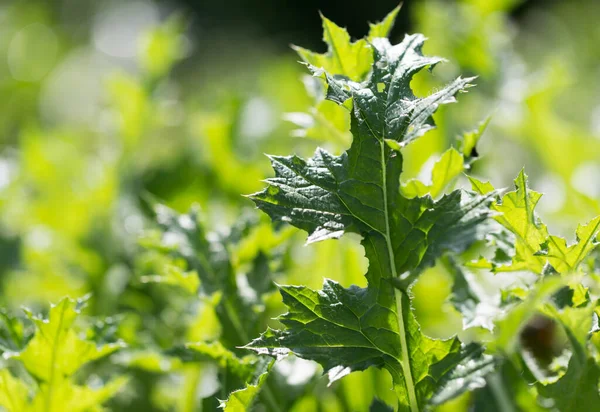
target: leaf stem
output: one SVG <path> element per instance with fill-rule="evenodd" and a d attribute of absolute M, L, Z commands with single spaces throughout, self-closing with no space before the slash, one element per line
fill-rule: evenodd
<path fill-rule="evenodd" d="M 408 352 L 405 327 L 402 311 L 402 306 L 403 292 L 394 287 L 399 332 L 401 341 L 402 359 L 402 368 L 404 372 L 404 376 L 410 403 L 411 412 L 419 412 L 418 401 L 417 402 L 414 383 L 410 366 L 410 357 Z"/>
<path fill-rule="evenodd" d="M 498 373 L 493 373 L 486 379 L 492 393 L 498 404 L 500 410 L 506 412 L 516 412 L 510 399 L 510 397 L 507 393 L 501 378 Z"/>
<path fill-rule="evenodd" d="M 249 341 L 248 335 L 242 326 L 241 322 L 235 310 L 228 299 L 224 299 L 224 305 L 226 313 L 233 325 L 236 332 L 241 339 L 246 343 Z M 281 412 L 281 410 L 278 406 L 268 381 L 264 385 L 261 391 L 263 397 L 267 404 L 269 404 L 271 410 L 277 412 Z"/>
<path fill-rule="evenodd" d="M 280 412 L 282 411 L 280 407 L 278 405 L 274 395 L 269 384 L 269 382 L 265 382 L 261 392 L 265 401 L 269 405 L 271 410 L 275 412 Z"/>
<path fill-rule="evenodd" d="M 184 391 L 184 395 L 182 403 L 182 412 L 202 412 L 203 406 L 202 401 L 198 402 L 196 400 L 196 390 L 200 382 L 202 375 L 202 366 L 195 366 L 190 368 L 190 369 L 187 373 L 187 378 L 185 382 Z"/>
<path fill-rule="evenodd" d="M 403 292 L 394 287 L 398 326 L 401 344 L 401 351 L 402 355 L 401 364 L 404 374 L 405 383 L 407 388 L 411 412 L 419 412 L 419 408 L 415 390 L 414 383 L 410 366 L 410 356 L 408 350 L 405 326 L 405 321 L 403 316 L 402 305 Z M 382 167 L 382 186 L 384 205 L 384 213 L 386 229 L 385 238 L 393 279 L 398 276 L 396 267 L 394 254 L 391 239 L 389 217 L 387 191 L 387 183 L 385 153 L 385 143 L 383 137 L 379 141 L 381 150 L 380 151 L 381 157 L 380 159 Z"/>

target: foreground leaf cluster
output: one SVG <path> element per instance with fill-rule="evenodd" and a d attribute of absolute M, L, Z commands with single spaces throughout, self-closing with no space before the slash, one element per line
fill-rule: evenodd
<path fill-rule="evenodd" d="M 597 245 L 600 217 L 577 229 L 577 241 L 569 246 L 563 238 L 550 235 L 533 210 L 542 195 L 529 189 L 524 171 L 515 180 L 516 190 L 501 196 L 490 184 L 471 178 L 472 189 L 447 191 L 447 186 L 468 169 L 477 156 L 475 145 L 488 122 L 459 139 L 456 149 L 450 147 L 433 167 L 431 184 L 414 179 L 401 184 L 404 148 L 434 127 L 433 115 L 441 105 L 454 102 L 456 94 L 469 87 L 473 79 L 460 77 L 432 94 L 417 98 L 410 86 L 414 75 L 426 67 L 431 69 L 443 59 L 422 55 L 423 35 L 408 35 L 397 46 L 377 34 L 389 33 L 389 15 L 378 32 L 374 24 L 367 39 L 351 43 L 346 32 L 324 18 L 325 41 L 330 45 L 328 53 L 321 55 L 298 49 L 312 74 L 325 83 L 325 99 L 348 111 L 352 141 L 350 148 L 338 156 L 319 148 L 309 160 L 294 156 L 269 156 L 276 176 L 267 179 L 268 187 L 249 197 L 275 221 L 285 222 L 308 232 L 308 244 L 355 233 L 361 236 L 369 268 L 365 275 L 369 286 L 345 288 L 326 278 L 321 291 L 302 286 L 279 286 L 288 312 L 279 318 L 285 329 L 269 330 L 246 346 L 258 353 L 281 357 L 291 353 L 321 363 L 331 383 L 352 372 L 374 367 L 386 369 L 392 375 L 399 410 L 419 411 L 445 402 L 467 391 L 477 390 L 473 402 L 498 405 L 498 410 L 530 410 L 547 407 L 562 411 L 578 410 L 598 404 L 598 368 L 589 339 L 595 304 L 582 282 L 580 267 Z M 455 278 L 453 304 L 463 314 L 465 329 L 474 331 L 476 343 L 467 346 L 457 338 L 433 339 L 423 333 L 412 311 L 411 286 L 423 270 L 439 261 Z M 488 300 L 470 269 L 485 275 L 502 272 L 528 272 L 537 276 L 517 287 L 507 287 Z M 545 326 L 565 337 L 562 341 L 549 331 L 548 353 L 535 349 L 536 332 Z M 485 248 L 494 255 L 469 262 L 460 257 L 471 247 Z M 568 318 L 577 312 L 588 325 L 577 339 Z M 550 364 L 559 357 L 560 348 L 570 359 L 562 370 Z M 509 378 L 518 373 L 530 374 L 527 380 Z M 368 71 L 362 66 L 366 60 L 372 64 Z M 373 58 L 356 58 L 368 52 Z M 560 294 L 572 297 L 562 302 Z"/>

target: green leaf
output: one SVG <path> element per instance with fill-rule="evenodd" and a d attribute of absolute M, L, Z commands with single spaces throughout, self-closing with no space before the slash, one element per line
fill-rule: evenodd
<path fill-rule="evenodd" d="M 551 276 L 539 281 L 528 292 L 525 300 L 516 304 L 507 311 L 504 316 L 496 321 L 495 326 L 495 341 L 488 346 L 507 354 L 513 354 L 516 350 L 519 333 L 528 320 L 532 318 L 541 309 L 541 305 L 547 301 L 566 284 L 567 279 L 556 276 Z"/>
<path fill-rule="evenodd" d="M 352 127 L 354 139 L 351 149 L 340 156 L 333 156 L 320 148 L 308 162 L 296 156 L 270 156 L 277 177 L 268 179 L 269 187 L 250 196 L 255 203 L 274 219 L 288 222 L 309 232 L 308 242 L 340 237 L 344 232 L 356 232 L 365 236 L 365 243 L 374 242 L 387 254 L 393 255 L 395 268 L 392 275 L 391 267 L 385 271 L 387 276 L 395 277 L 405 272 L 429 265 L 445 250 L 462 251 L 486 231 L 485 225 L 479 225 L 489 217 L 488 204 L 493 200 L 493 193 L 482 196 L 463 191 L 455 191 L 434 203 L 430 196 L 408 199 L 400 195 L 398 182 L 402 168 L 402 156 L 386 144 L 386 139 L 405 144 L 433 127 L 431 115 L 440 104 L 454 101 L 453 95 L 468 85 L 468 80 L 459 79 L 435 94 L 422 98 L 416 98 L 409 89 L 411 76 L 424 67 L 437 63 L 440 59 L 423 57 L 420 51 L 424 38 L 420 35 L 408 36 L 400 45 L 392 46 L 383 38 L 374 44 L 376 61 L 373 74 L 363 85 L 328 77 L 330 95 L 343 94 L 337 101 L 341 104 L 353 96 Z M 378 92 L 380 82 L 388 92 Z M 344 86 L 351 88 L 352 93 L 346 90 Z"/>
<path fill-rule="evenodd" d="M 377 398 L 374 398 L 369 408 L 369 412 L 393 412 L 394 408 L 388 405 L 383 401 Z"/>
<path fill-rule="evenodd" d="M 554 406 L 557 410 L 564 411 L 595 410 L 600 404 L 600 398 L 598 386 L 600 377 L 600 369 L 596 361 L 592 355 L 588 354 L 585 344 L 580 341 L 570 327 L 565 325 L 565 330 L 571 346 L 572 354 L 568 364 L 566 373 L 556 382 L 545 386 L 540 384 L 538 388 L 540 395 L 554 400 Z"/>
<path fill-rule="evenodd" d="M 399 182 L 402 169 L 402 155 L 398 150 L 434 127 L 432 115 L 441 104 L 455 102 L 454 95 L 468 86 L 471 79 L 457 79 L 446 87 L 426 97 L 418 98 L 410 90 L 410 82 L 414 74 L 426 67 L 432 67 L 443 59 L 422 56 L 423 35 L 411 35 L 395 47 L 383 38 L 372 39 L 374 65 L 370 76 L 362 83 L 354 82 L 312 67 L 313 73 L 324 78 L 328 85 L 327 98 L 345 107 L 351 107 L 351 128 L 353 139 L 351 148 L 340 156 L 334 156 L 319 148 L 309 161 L 293 156 L 270 156 L 276 176 L 267 180 L 269 187 L 251 196 L 252 200 L 273 219 L 287 222 L 308 232 L 308 242 L 337 238 L 348 232 L 359 233 L 370 265 L 367 274 L 368 288 L 344 287 L 326 279 L 323 290 L 317 292 L 305 287 L 282 286 L 281 294 L 290 311 L 280 319 L 288 329 L 281 331 L 270 330 L 246 346 L 262 353 L 282 355 L 291 351 L 300 356 L 321 362 L 332 382 L 355 370 L 363 370 L 371 366 L 385 368 L 391 373 L 402 409 L 417 411 L 434 392 L 441 376 L 454 366 L 452 360 L 460 347 L 458 340 L 433 340 L 422 334 L 411 310 L 408 286 L 419 272 L 447 252 L 461 253 L 474 242 L 485 237 L 492 222 L 489 207 L 495 196 L 494 192 L 482 196 L 458 189 L 435 202 L 430 196 L 407 198 L 401 195 Z"/>
<path fill-rule="evenodd" d="M 268 376 L 270 367 L 272 366 L 272 361 L 266 368 L 266 370 L 257 376 L 252 382 L 247 384 L 245 388 L 238 390 L 232 392 L 227 400 L 221 402 L 219 406 L 224 409 L 225 412 L 246 412 L 251 410 L 250 408 L 257 399 L 262 388 L 265 384 Z"/>
<path fill-rule="evenodd" d="M 461 356 L 460 365 L 453 369 L 443 377 L 438 389 L 429 402 L 433 405 L 440 405 L 460 395 L 465 392 L 470 392 L 476 389 L 486 386 L 486 377 L 496 369 L 498 362 L 491 356 L 483 353 L 483 347 L 477 344 L 470 344 L 461 351 Z"/>
<path fill-rule="evenodd" d="M 461 314 L 463 318 L 463 330 L 475 327 L 481 327 L 486 329 L 492 331 L 494 327 L 494 320 L 501 314 L 500 301 L 495 297 L 487 296 L 475 279 L 473 274 L 466 269 L 461 267 L 451 258 L 444 259 L 446 266 L 454 277 L 454 281 L 452 289 L 452 294 L 450 299 L 454 306 Z"/>
<path fill-rule="evenodd" d="M 394 288 L 383 279 L 380 288 L 360 288 L 355 286 L 345 289 L 334 281 L 326 280 L 322 290 L 317 292 L 303 286 L 282 286 L 281 291 L 284 301 L 290 311 L 278 319 L 289 328 L 282 332 L 269 330 L 246 346 L 260 353 L 283 356 L 290 352 L 304 358 L 315 360 L 323 366 L 332 382 L 354 371 L 363 370 L 371 366 L 386 368 L 393 377 L 401 405 L 407 409 L 414 403 L 422 405 L 432 393 L 442 375 L 453 366 L 449 360 L 460 350 L 460 344 L 456 338 L 445 340 L 434 340 L 422 334 L 410 307 L 408 296 Z"/>
<path fill-rule="evenodd" d="M 260 296 L 275 290 L 275 285 L 272 279 L 271 269 L 269 267 L 269 260 L 266 254 L 261 251 L 257 254 L 252 263 L 251 269 L 246 276 L 250 287 Z"/>
<path fill-rule="evenodd" d="M 186 287 L 194 288 L 197 284 L 192 275 L 197 274 L 200 280 L 200 294 L 207 296 L 219 294 L 220 298 L 216 307 L 216 311 L 223 331 L 222 339 L 226 346 L 234 347 L 247 343 L 252 335 L 258 333 L 258 320 L 250 302 L 240 294 L 236 279 L 236 275 L 229 252 L 229 242 L 227 238 L 215 233 L 207 233 L 200 221 L 200 210 L 195 206 L 187 214 L 180 214 L 163 205 L 156 205 L 157 220 L 163 231 L 159 244 L 151 246 L 162 251 L 169 251 L 170 255 L 184 260 L 188 271 L 184 279 Z"/>
<path fill-rule="evenodd" d="M 224 392 L 230 394 L 228 401 L 221 401 L 220 406 L 229 411 L 243 412 L 248 410 L 262 390 L 269 371 L 273 363 L 272 358 L 268 357 L 260 358 L 254 355 L 250 355 L 239 358 L 231 351 L 226 348 L 219 342 L 196 342 L 187 344 L 182 347 L 173 348 L 167 352 L 171 356 L 176 356 L 185 362 L 203 362 L 210 361 L 215 362 L 221 371 L 221 375 L 228 378 L 222 383 Z M 264 396 L 268 398 L 268 402 L 272 405 L 277 403 L 268 387 L 264 391 Z"/>
<path fill-rule="evenodd" d="M 326 18 L 322 17 L 324 30 L 324 39 L 328 46 L 328 52 L 324 54 L 318 54 L 299 47 L 294 47 L 303 61 L 316 67 L 321 67 L 330 73 L 345 76 L 355 81 L 363 80 L 372 65 L 372 54 L 369 42 L 378 37 L 388 37 L 400 8 L 397 7 L 385 17 L 383 21 L 376 24 L 370 24 L 369 36 L 352 44 L 345 29 L 340 28 Z M 323 99 L 323 89 L 319 80 L 309 77 L 305 82 L 308 91 L 315 99 L 315 107 L 311 108 L 309 113 L 287 113 L 285 118 L 300 128 L 293 131 L 293 135 L 334 143 L 345 148 L 351 141 L 351 135 L 349 131 L 349 116 L 347 111 L 331 102 Z"/>
<path fill-rule="evenodd" d="M 186 362 L 191 362 L 214 361 L 220 368 L 232 373 L 244 381 L 251 377 L 254 371 L 257 360 L 256 356 L 248 356 L 243 358 L 239 358 L 232 352 L 225 348 L 220 342 L 217 341 L 213 342 L 200 342 L 188 343 L 181 347 L 174 348 L 166 352 L 171 356 L 176 356 Z"/>

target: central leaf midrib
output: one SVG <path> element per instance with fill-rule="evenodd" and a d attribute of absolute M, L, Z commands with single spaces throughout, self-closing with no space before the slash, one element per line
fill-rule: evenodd
<path fill-rule="evenodd" d="M 394 288 L 398 324 L 401 348 L 401 367 L 404 373 L 405 383 L 409 397 L 410 408 L 412 412 L 419 412 L 419 408 L 416 396 L 415 388 L 410 365 L 410 359 L 406 337 L 405 322 L 402 311 L 402 292 Z M 363 115 L 363 119 L 372 136 L 377 140 L 380 146 L 380 158 L 382 178 L 382 188 L 384 208 L 385 234 L 383 234 L 386 243 L 393 279 L 398 277 L 395 261 L 395 256 L 391 240 L 388 205 L 387 192 L 386 162 L 385 159 L 385 129 L 380 137 L 371 126 L 368 121 L 362 110 L 358 106 L 358 111 Z"/>
<path fill-rule="evenodd" d="M 418 412 L 419 410 L 410 364 L 410 358 L 408 350 L 405 327 L 405 322 L 402 311 L 402 292 L 394 288 L 397 317 L 399 329 L 399 334 L 401 342 L 401 356 L 402 360 L 401 365 L 404 373 L 404 377 L 409 399 L 411 411 Z M 384 140 L 382 135 L 378 141 L 380 146 L 381 158 L 382 188 L 383 194 L 384 212 L 385 226 L 386 232 L 384 236 L 386 243 L 393 279 L 398 276 L 395 263 L 395 258 L 391 239 L 389 217 L 387 193 L 387 184 Z M 367 126 L 370 130 L 371 128 L 367 121 Z"/>
<path fill-rule="evenodd" d="M 52 398 L 54 387 L 54 379 L 56 371 L 56 361 L 58 354 L 58 343 L 61 335 L 63 331 L 63 325 L 66 307 L 67 303 L 63 303 L 61 310 L 62 309 L 59 320 L 56 334 L 54 338 L 53 346 L 51 354 L 51 367 L 49 379 L 48 384 L 48 388 L 46 400 L 45 404 L 47 412 L 51 410 L 52 402 Z"/>

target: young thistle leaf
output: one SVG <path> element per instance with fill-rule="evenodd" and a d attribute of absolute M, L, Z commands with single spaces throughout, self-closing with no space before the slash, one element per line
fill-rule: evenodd
<path fill-rule="evenodd" d="M 56 379 L 71 376 L 86 363 L 108 355 L 123 347 L 118 344 L 109 344 L 98 347 L 94 342 L 81 339 L 72 326 L 79 313 L 79 309 L 82 302 L 66 298 L 51 307 L 48 319 L 42 319 L 29 314 L 36 327 L 36 332 L 34 336 L 20 353 L 13 355 L 22 362 L 28 372 L 44 383 L 50 384 Z"/>
<path fill-rule="evenodd" d="M 375 24 L 370 24 L 370 29 L 367 38 L 362 39 L 352 42 L 347 31 L 322 15 L 321 16 L 323 28 L 323 41 L 328 45 L 328 52 L 321 54 L 296 46 L 294 48 L 301 58 L 308 64 L 319 67 L 334 75 L 341 75 L 355 81 L 362 81 L 370 69 L 373 59 L 369 44 L 373 39 L 388 36 L 392 28 L 400 8 L 398 6 L 380 22 Z"/>
<path fill-rule="evenodd" d="M 446 252 L 460 253 L 488 232 L 491 213 L 489 207 L 496 193 L 481 195 L 459 189 L 434 202 L 431 196 L 408 198 L 401 195 L 399 181 L 402 170 L 402 155 L 398 150 L 434 127 L 432 115 L 440 105 L 455 102 L 455 94 L 467 88 L 471 79 L 460 78 L 433 94 L 419 99 L 411 92 L 410 81 L 416 72 L 441 62 L 440 58 L 423 56 L 421 50 L 425 38 L 418 34 L 405 37 L 404 42 L 393 46 L 384 38 L 372 39 L 373 64 L 371 73 L 363 83 L 357 83 L 315 67 L 310 67 L 315 74 L 325 79 L 328 85 L 327 98 L 351 110 L 352 146 L 340 156 L 334 156 L 319 148 L 309 161 L 293 156 L 270 156 L 276 176 L 267 180 L 268 188 L 250 196 L 257 206 L 276 220 L 287 222 L 308 232 L 308 242 L 337 238 L 348 232 L 360 233 L 370 266 L 367 274 L 368 288 L 352 287 L 345 289 L 335 282 L 326 279 L 322 291 L 315 291 L 303 286 L 282 286 L 281 294 L 290 311 L 280 318 L 287 328 L 282 331 L 269 330 L 246 346 L 260 353 L 283 355 L 291 351 L 303 358 L 315 360 L 322 364 L 332 382 L 353 371 L 374 366 L 387 369 L 392 375 L 401 410 L 419 411 L 435 391 L 443 375 L 454 366 L 460 347 L 458 339 L 434 340 L 422 334 L 411 309 L 407 287 L 418 273 Z"/>
<path fill-rule="evenodd" d="M 549 236 L 547 240 L 541 245 L 541 250 L 538 255 L 545 256 L 554 269 L 560 273 L 563 273 L 575 270 L 579 265 L 598 244 L 596 237 L 600 229 L 600 215 L 591 221 L 586 225 L 579 225 L 576 231 L 576 242 L 568 247 L 565 240 L 566 239 L 555 236 Z"/>
<path fill-rule="evenodd" d="M 432 171 L 432 184 L 426 185 L 417 179 L 412 179 L 402 185 L 401 189 L 404 196 L 410 198 L 424 196 L 429 193 L 433 198 L 437 198 L 443 191 L 445 187 L 465 170 L 465 165 L 463 157 L 456 149 L 451 148 L 447 150 L 435 164 Z"/>
<path fill-rule="evenodd" d="M 400 8 L 398 6 L 380 22 L 375 24 L 370 24 L 370 29 L 367 38 L 352 43 L 348 34 L 345 29 L 339 27 L 321 15 L 324 30 L 323 38 L 328 46 L 328 52 L 323 54 L 315 53 L 300 47 L 293 47 L 304 62 L 315 67 L 320 67 L 333 75 L 343 76 L 355 81 L 363 81 L 373 62 L 370 41 L 379 37 L 388 37 Z M 310 95 L 316 99 L 315 106 L 309 109 L 309 113 L 288 113 L 285 118 L 299 127 L 292 135 L 336 143 L 342 147 L 346 147 L 351 140 L 351 135 L 348 129 L 349 119 L 348 112 L 342 108 L 329 101 L 323 100 L 323 89 L 319 80 L 306 75 L 305 84 Z"/>
<path fill-rule="evenodd" d="M 412 179 L 403 184 L 401 188 L 403 195 L 410 198 L 430 194 L 432 198 L 437 198 L 443 193 L 444 189 L 462 173 L 469 169 L 472 163 L 477 159 L 478 155 L 475 147 L 486 128 L 490 119 L 488 118 L 479 125 L 477 129 L 464 133 L 458 140 L 458 150 L 452 147 L 444 152 L 438 161 L 434 164 L 431 175 L 431 183 L 428 185 L 417 179 Z"/>
<path fill-rule="evenodd" d="M 262 388 L 265 384 L 271 367 L 273 364 L 273 360 L 267 363 L 263 363 L 262 368 L 259 368 L 260 372 L 243 388 L 232 392 L 226 401 L 221 401 L 219 406 L 226 412 L 247 412 L 251 410 L 252 406 L 257 399 Z M 272 396 L 270 391 L 265 392 L 265 396 Z M 272 404 L 276 404 L 274 399 Z"/>
<path fill-rule="evenodd" d="M 567 273 L 576 269 L 579 265 L 594 249 L 598 244 L 596 237 L 600 231 L 600 216 L 595 218 L 586 225 L 579 225 L 576 232 L 576 242 L 568 247 L 565 239 L 548 234 L 546 225 L 542 223 L 536 215 L 534 210 L 542 194 L 529 189 L 526 175 L 522 169 L 515 181 L 516 190 L 503 195 L 501 202 L 494 204 L 492 208 L 501 213 L 494 217 L 502 226 L 515 235 L 515 250 L 511 263 L 479 261 L 471 266 L 482 268 L 489 268 L 496 272 L 527 270 L 539 274 L 543 273 L 548 263 L 556 271 L 560 273 Z M 470 178 L 473 189 L 481 194 L 489 193 L 493 188 L 491 184 L 481 182 L 474 178 Z"/>
<path fill-rule="evenodd" d="M 6 369 L 2 373 L 0 383 L 0 404 L 13 411 L 41 411 L 57 412 L 62 410 L 77 411 L 101 411 L 101 404 L 120 390 L 127 381 L 124 377 L 118 378 L 97 389 L 76 385 L 71 378 L 84 364 L 108 355 L 119 349 L 123 345 L 117 344 L 109 344 L 98 347 L 94 342 L 82 339 L 73 327 L 75 321 L 84 302 L 66 298 L 51 307 L 48 319 L 41 319 L 28 313 L 36 328 L 35 334 L 20 353 L 5 353 L 5 357 L 10 357 L 20 360 L 28 373 L 39 382 L 32 400 L 27 396 L 23 398 L 23 388 L 27 388 L 26 384 L 16 379 Z M 8 395 L 10 399 L 8 405 L 3 398 Z"/>
<path fill-rule="evenodd" d="M 29 390 L 26 384 L 22 380 L 15 377 L 10 373 L 8 369 L 2 369 L 0 372 L 0 405 L 8 411 L 26 411 L 28 407 Z"/>

